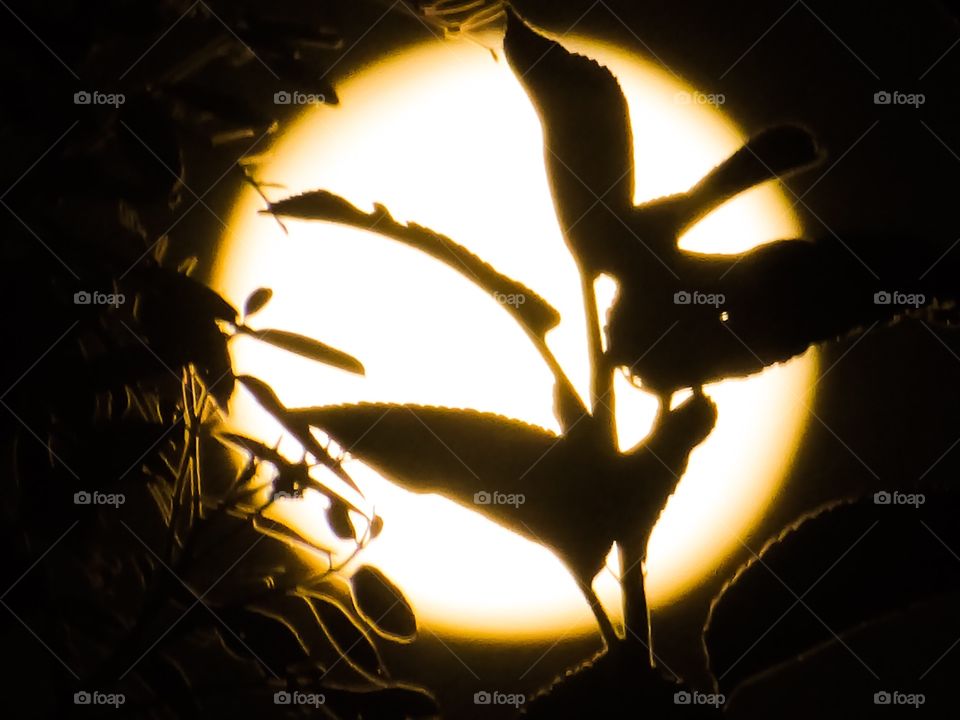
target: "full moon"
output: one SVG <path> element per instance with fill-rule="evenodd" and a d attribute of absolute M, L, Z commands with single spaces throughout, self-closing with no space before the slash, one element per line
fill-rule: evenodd
<path fill-rule="evenodd" d="M 550 334 L 548 343 L 584 397 L 588 394 L 586 333 L 579 281 L 556 220 L 544 168 L 541 129 L 534 110 L 504 60 L 475 44 L 450 41 L 425 44 L 355 71 L 339 85 L 340 107 L 307 105 L 255 168 L 272 200 L 314 189 L 330 190 L 365 210 L 382 202 L 399 222 L 414 221 L 451 237 L 506 274 L 537 291 L 560 311 L 563 322 Z M 494 412 L 560 431 L 552 412 L 552 376 L 519 328 L 491 297 L 443 264 L 373 233 L 316 222 L 286 221 L 287 235 L 274 218 L 258 214 L 265 204 L 251 189 L 237 198 L 211 282 L 238 306 L 257 287 L 273 288 L 274 299 L 250 324 L 296 331 L 342 349 L 364 362 L 366 377 L 353 376 L 242 338 L 233 347 L 237 371 L 265 379 L 290 407 L 374 401 L 423 404 Z M 363 561 L 378 566 L 404 590 L 422 623 L 436 632 L 491 638 L 569 636 L 596 631 L 592 614 L 562 564 L 546 550 L 439 496 L 407 494 L 352 458 L 344 464 L 365 492 L 364 504 L 385 518 L 384 532 L 362 552 Z M 705 389 L 720 408 L 716 430 L 693 454 L 688 470 L 655 529 L 648 550 L 648 596 L 654 608 L 672 603 L 738 547 L 777 493 L 806 423 L 818 358 L 811 352 L 748 379 L 722 382 Z M 583 38 L 563 38 L 566 45 L 605 64 L 616 74 L 629 101 L 633 124 L 638 202 L 686 189 L 741 144 L 744 136 L 723 114 L 722 98 L 703 95 L 654 65 L 614 47 Z M 701 221 L 682 238 L 682 247 L 699 252 L 738 252 L 768 241 L 800 235 L 801 229 L 780 189 L 771 183 L 745 193 Z M 617 424 L 622 448 L 633 446 L 650 430 L 656 405 L 653 397 L 617 379 Z M 231 406 L 231 424 L 272 444 L 283 432 L 240 389 Z M 322 499 L 308 492 L 303 499 L 279 501 L 278 516 L 309 537 L 323 531 Z M 612 569 L 597 576 L 595 587 L 614 618 L 619 617 L 619 589 Z M 613 300 L 613 280 L 597 283 L 601 305 Z M 280 448 L 299 459 L 299 447 L 287 437 Z"/>

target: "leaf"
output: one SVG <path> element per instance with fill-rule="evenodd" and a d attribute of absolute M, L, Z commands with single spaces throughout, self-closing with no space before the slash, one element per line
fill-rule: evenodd
<path fill-rule="evenodd" d="M 281 675 L 288 666 L 307 660 L 310 656 L 309 649 L 293 625 L 281 616 L 258 608 L 238 607 L 215 608 L 216 616 L 225 626 L 222 636 L 225 643 L 235 655 L 256 661 L 270 674 Z"/>
<path fill-rule="evenodd" d="M 380 678 L 386 675 L 381 658 L 375 647 L 367 635 L 346 609 L 337 603 L 327 598 L 310 597 L 306 599 L 312 606 L 322 627 L 339 654 L 358 670 L 374 678 Z"/>
<path fill-rule="evenodd" d="M 271 299 L 273 295 L 272 289 L 261 287 L 252 292 L 245 301 L 243 313 L 246 318 L 253 315 L 265 307 Z"/>
<path fill-rule="evenodd" d="M 245 327 L 240 329 L 246 334 L 259 340 L 318 362 L 333 366 L 346 371 L 361 375 L 366 374 L 363 365 L 355 358 L 337 349 L 309 337 L 286 331 L 274 329 L 255 330 Z"/>
<path fill-rule="evenodd" d="M 351 488 L 362 495 L 358 487 L 350 477 L 320 444 L 312 434 L 308 423 L 302 419 L 289 412 L 276 395 L 272 388 L 261 380 L 251 376 L 246 375 L 237 377 L 238 381 L 252 394 L 259 404 L 279 422 L 314 458 L 332 471 Z"/>
<path fill-rule="evenodd" d="M 213 289 L 181 273 L 154 265 L 143 265 L 130 272 L 128 278 L 138 289 L 151 296 L 151 300 L 168 308 L 172 305 L 177 315 L 189 313 L 196 317 L 215 319 L 235 323 L 238 316 L 237 310 Z"/>
<path fill-rule="evenodd" d="M 326 191 L 313 191 L 273 203 L 264 212 L 284 216 L 333 222 L 376 232 L 419 250 L 444 263 L 489 293 L 492 299 L 495 295 L 522 297 L 524 302 L 500 304 L 540 339 L 560 322 L 559 313 L 536 293 L 520 283 L 496 271 L 492 266 L 449 238 L 424 227 L 411 223 L 405 225 L 397 222 L 383 206 L 377 205 L 372 213 L 365 213 L 342 198 Z"/>
<path fill-rule="evenodd" d="M 727 692 L 744 679 L 827 640 L 857 624 L 907 606 L 932 595 L 960 589 L 960 564 L 949 548 L 960 548 L 960 528 L 955 521 L 960 505 L 954 497 L 930 497 L 918 508 L 907 505 L 875 505 L 872 499 L 835 506 L 802 519 L 766 545 L 756 558 L 741 568 L 712 603 L 704 634 L 712 672 L 720 681 L 721 690 Z"/>
<path fill-rule="evenodd" d="M 820 717 L 948 717 L 931 710 L 939 705 L 934 699 L 952 697 L 960 664 L 960 654 L 946 650 L 960 633 L 960 617 L 957 613 L 958 594 L 947 594 L 855 628 L 797 657 L 792 657 L 741 684 L 727 702 L 730 718 L 776 718 L 780 720 L 803 720 Z M 901 702 L 901 712 L 874 703 L 875 694 L 895 691 L 904 696 L 920 692 L 926 701 L 917 708 L 908 702 Z"/>
<path fill-rule="evenodd" d="M 331 529 L 338 538 L 346 540 L 356 540 L 356 531 L 352 522 L 349 516 L 349 507 L 337 498 L 333 497 L 331 500 L 331 504 L 326 513 L 328 523 Z"/>
<path fill-rule="evenodd" d="M 295 421 L 321 429 L 349 452 L 359 457 L 415 492 L 442 492 L 472 506 L 474 493 L 486 489 L 516 490 L 527 485 L 516 481 L 543 455 L 547 467 L 554 467 L 553 451 L 565 445 L 558 436 L 544 429 L 491 413 L 423 406 L 364 403 L 361 404 L 297 409 L 287 411 Z"/>
<path fill-rule="evenodd" d="M 612 542 L 612 529 L 604 524 L 610 502 L 595 480 L 604 459 L 579 438 L 563 438 L 537 427 L 491 413 L 383 403 L 290 410 L 292 416 L 324 431 L 351 454 L 359 458 L 408 491 L 439 494 L 531 540 L 558 551 L 565 560 L 579 567 L 601 563 Z"/>
<path fill-rule="evenodd" d="M 381 534 L 384 524 L 383 517 L 376 515 L 372 518 L 369 529 L 370 539 L 376 539 Z"/>
<path fill-rule="evenodd" d="M 417 633 L 417 625 L 414 613 L 401 591 L 379 570 L 368 565 L 362 565 L 351 578 L 354 602 L 363 619 L 367 621 L 373 629 L 383 636 L 393 640 L 410 641 L 414 639 Z"/>
<path fill-rule="evenodd" d="M 229 443 L 243 449 L 260 460 L 268 462 L 278 467 L 288 464 L 288 461 L 276 450 L 258 441 L 243 435 L 234 433 L 219 431 L 218 436 Z"/>

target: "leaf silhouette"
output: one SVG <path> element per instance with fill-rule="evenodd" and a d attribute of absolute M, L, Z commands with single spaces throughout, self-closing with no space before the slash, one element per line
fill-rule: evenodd
<path fill-rule="evenodd" d="M 342 198 L 326 191 L 314 191 L 279 201 L 263 212 L 284 216 L 333 222 L 374 231 L 415 248 L 446 264 L 494 296 L 500 294 L 525 298 L 523 303 L 501 304 L 505 309 L 518 317 L 522 324 L 541 338 L 560 321 L 559 313 L 536 293 L 520 283 L 498 272 L 490 265 L 449 238 L 419 225 L 398 223 L 383 206 L 377 205 L 372 213 L 365 213 Z"/>
<path fill-rule="evenodd" d="M 331 529 L 338 538 L 348 540 L 354 540 L 356 537 L 356 531 L 352 521 L 349 516 L 349 507 L 338 498 L 332 497 L 330 506 L 327 511 L 326 516 Z"/>
<path fill-rule="evenodd" d="M 250 392 L 261 406 L 269 413 L 318 461 L 330 469 L 344 482 L 356 492 L 360 493 L 359 488 L 352 479 L 328 453 L 312 434 L 308 423 L 292 414 L 287 409 L 280 401 L 271 387 L 257 378 L 245 375 L 236 377 L 238 381 Z"/>
<path fill-rule="evenodd" d="M 490 413 L 408 405 L 364 404 L 291 410 L 293 417 L 323 430 L 347 450 L 407 490 L 418 493 L 436 493 L 481 514 L 504 527 L 555 551 L 581 581 L 588 582 L 597 572 L 623 523 L 644 509 L 655 518 L 660 512 L 666 487 L 672 489 L 683 469 L 666 466 L 656 455 L 677 456 L 685 464 L 687 455 L 713 425 L 698 423 L 680 424 L 680 438 L 671 427 L 666 437 L 655 434 L 649 441 L 662 443 L 658 453 L 640 452 L 617 458 L 600 450 L 590 433 L 557 436 L 541 428 Z M 692 399 L 672 413 L 687 414 L 707 400 Z"/>
<path fill-rule="evenodd" d="M 225 432 L 219 432 L 218 436 L 229 443 L 245 450 L 260 460 L 272 463 L 276 466 L 286 465 L 289 462 L 275 449 L 270 447 L 259 441 L 240 434 Z"/>
<path fill-rule="evenodd" d="M 310 597 L 306 599 L 312 606 L 320 624 L 337 651 L 357 669 L 372 678 L 377 679 L 385 677 L 386 672 L 378 652 L 368 636 L 347 610 L 334 600 L 320 597 Z"/>
<path fill-rule="evenodd" d="M 237 607 L 216 608 L 217 617 L 224 623 L 226 628 L 222 634 L 222 638 L 231 651 L 239 657 L 245 657 L 256 661 L 269 673 L 282 674 L 287 667 L 309 659 L 310 655 L 309 649 L 293 625 L 281 616 L 259 608 Z"/>
<path fill-rule="evenodd" d="M 252 292 L 245 301 L 243 313 L 247 317 L 252 315 L 263 309 L 273 296 L 272 289 L 261 287 Z"/>
<path fill-rule="evenodd" d="M 417 632 L 417 625 L 414 613 L 400 590 L 379 570 L 368 565 L 362 565 L 351 578 L 351 582 L 355 604 L 362 617 L 381 635 L 394 640 L 407 641 L 413 640 Z"/>
<path fill-rule="evenodd" d="M 960 590 L 960 564 L 948 548 L 960 548 L 960 530 L 955 523 L 959 503 L 952 497 L 929 498 L 924 506 L 876 505 L 870 500 L 833 506 L 798 522 L 769 543 L 729 581 L 712 604 L 703 636 L 712 671 L 725 693 L 746 678 L 829 639 L 859 623 L 909 605 L 938 593 Z"/>
<path fill-rule="evenodd" d="M 895 689 L 904 694 L 922 692 L 927 700 L 919 708 L 909 707 L 901 716 L 931 717 L 944 715 L 926 713 L 937 697 L 950 697 L 954 691 L 956 674 L 960 669 L 960 655 L 944 651 L 960 632 L 960 621 L 956 611 L 958 595 L 954 593 L 939 596 L 906 609 L 860 625 L 798 656 L 794 656 L 739 685 L 727 703 L 727 715 L 733 719 L 771 717 L 786 720 L 804 720 L 814 717 L 840 717 L 842 713 L 854 717 L 895 717 L 887 706 L 874 704 L 874 694 Z"/>
<path fill-rule="evenodd" d="M 363 365 L 355 358 L 344 352 L 311 338 L 298 334 L 286 331 L 274 329 L 255 330 L 248 328 L 242 328 L 243 332 L 259 340 L 318 362 L 333 366 L 351 373 L 364 375 L 365 371 Z"/>
<path fill-rule="evenodd" d="M 617 81 L 609 70 L 588 58 L 567 52 L 559 44 L 533 31 L 510 9 L 504 41 L 505 55 L 515 75 L 530 97 L 540 117 L 544 132 L 544 154 L 547 173 L 561 226 L 568 244 L 579 265 L 592 273 L 610 265 L 615 248 L 608 244 L 619 236 L 615 229 L 617 213 L 622 215 L 633 206 L 634 186 L 633 140 L 628 107 Z"/>

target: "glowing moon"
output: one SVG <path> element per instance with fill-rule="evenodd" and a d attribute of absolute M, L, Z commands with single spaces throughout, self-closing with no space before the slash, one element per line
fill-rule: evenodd
<path fill-rule="evenodd" d="M 588 388 L 585 328 L 576 273 L 557 226 L 543 166 L 540 127 L 532 107 L 507 66 L 476 45 L 437 42 L 364 69 L 338 87 L 341 107 L 307 107 L 256 173 L 260 181 L 284 184 L 274 197 L 325 188 L 366 209 L 381 201 L 399 221 L 416 221 L 452 237 L 507 274 L 537 290 L 561 312 L 563 320 L 548 342 L 584 396 Z M 295 330 L 346 350 L 365 362 L 367 378 L 357 378 L 243 339 L 234 346 L 238 370 L 266 379 L 290 407 L 365 401 L 411 402 L 493 411 L 554 429 L 551 376 L 522 333 L 490 297 L 441 264 L 377 235 L 321 223 L 289 222 L 287 237 L 272 218 L 257 215 L 264 203 L 250 191 L 238 199 L 213 283 L 237 304 L 257 286 L 273 287 L 276 296 L 253 324 Z M 404 589 L 422 621 L 436 631 L 517 637 L 592 631 L 593 618 L 566 571 L 550 553 L 441 498 L 407 494 L 353 460 L 348 466 L 385 522 L 384 534 L 365 551 L 364 560 L 378 565 Z M 655 530 L 649 548 L 648 581 L 651 604 L 664 605 L 715 567 L 750 529 L 776 493 L 805 423 L 817 358 L 812 353 L 747 380 L 729 381 L 707 389 L 720 408 L 715 433 L 693 455 L 689 470 Z M 742 136 L 719 112 L 669 75 L 613 48 L 578 40 L 568 43 L 607 64 L 618 76 L 630 103 L 635 133 L 638 201 L 686 189 L 741 143 Z M 779 189 L 756 188 L 708 217 L 685 236 L 683 247 L 727 253 L 799 233 L 799 227 Z M 617 384 L 620 444 L 631 446 L 650 429 L 655 401 L 622 381 Z M 234 404 L 234 423 L 271 442 L 281 433 L 241 391 Z M 324 524 L 318 497 L 283 503 L 282 514 L 308 534 Z M 602 572 L 595 586 L 616 617 L 619 591 L 612 576 Z M 609 297 L 611 282 L 599 287 Z"/>

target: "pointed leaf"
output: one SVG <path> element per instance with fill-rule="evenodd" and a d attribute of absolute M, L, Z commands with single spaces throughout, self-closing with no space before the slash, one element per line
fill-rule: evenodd
<path fill-rule="evenodd" d="M 724 693 L 747 677 L 825 641 L 859 623 L 896 610 L 940 592 L 960 590 L 960 563 L 948 548 L 960 548 L 960 528 L 955 521 L 960 505 L 954 497 L 926 497 L 924 505 L 875 504 L 873 498 L 833 507 L 803 519 L 770 542 L 730 580 L 712 604 L 704 634 L 712 671 L 721 680 Z"/>
<path fill-rule="evenodd" d="M 244 375 L 236 378 L 254 397 L 261 406 L 269 413 L 318 461 L 335 473 L 341 480 L 358 493 L 362 494 L 358 487 L 352 479 L 329 454 L 311 433 L 309 425 L 304 419 L 300 418 L 289 412 L 276 395 L 272 388 L 263 381 L 251 376 Z"/>
<path fill-rule="evenodd" d="M 311 338 L 291 332 L 274 329 L 255 330 L 248 328 L 243 328 L 246 334 L 259 340 L 318 362 L 326 364 L 355 374 L 364 375 L 365 371 L 363 365 L 355 358 L 346 353 Z"/>
<path fill-rule="evenodd" d="M 490 265 L 449 238 L 419 225 L 398 223 L 383 206 L 377 205 L 373 213 L 365 213 L 342 198 L 326 191 L 314 191 L 273 203 L 267 212 L 282 216 L 328 221 L 377 232 L 415 248 L 446 264 L 488 292 L 492 297 L 500 295 L 524 299 L 513 303 L 500 303 L 503 307 L 517 317 L 520 322 L 541 338 L 560 321 L 559 313 L 536 293 L 520 283 L 498 272 Z"/>
<path fill-rule="evenodd" d="M 537 427 L 492 414 L 463 410 L 382 404 L 359 405 L 291 410 L 291 415 L 324 431 L 345 449 L 405 489 L 418 493 L 437 493 L 513 531 L 559 552 L 564 559 L 578 567 L 599 567 L 612 541 L 612 529 L 604 523 L 611 501 L 597 485 L 598 468 L 605 460 L 580 438 L 563 438 Z"/>
<path fill-rule="evenodd" d="M 229 432 L 219 432 L 218 436 L 231 444 L 243 449 L 258 459 L 271 463 L 278 467 L 288 464 L 288 461 L 274 449 L 258 441 L 243 435 Z"/>
<path fill-rule="evenodd" d="M 355 604 L 362 617 L 380 634 L 387 638 L 402 641 L 413 640 L 417 632 L 417 625 L 414 613 L 401 591 L 384 574 L 374 567 L 362 565 L 351 578 Z"/>

